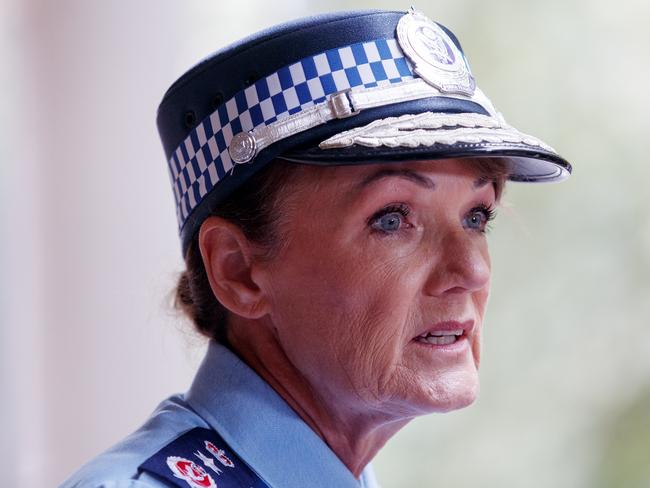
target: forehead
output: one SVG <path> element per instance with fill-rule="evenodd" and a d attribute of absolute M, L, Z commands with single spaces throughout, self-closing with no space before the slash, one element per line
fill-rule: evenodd
<path fill-rule="evenodd" d="M 439 192 L 435 188 L 444 186 L 449 189 L 450 181 L 455 187 L 454 192 L 472 197 L 481 194 L 483 198 L 498 202 L 503 180 L 492 180 L 481 165 L 473 164 L 471 159 L 451 159 L 432 161 L 412 161 L 366 164 L 350 166 L 321 166 L 287 163 L 293 166 L 280 192 L 276 194 L 274 204 L 279 212 L 278 216 L 296 216 L 296 211 L 312 216 L 317 215 L 325 208 L 355 208 L 363 201 L 365 206 L 374 199 L 391 195 L 397 197 L 397 193 L 409 192 L 409 198 L 424 198 L 429 199 Z"/>
<path fill-rule="evenodd" d="M 297 177 L 298 187 L 313 192 L 325 190 L 331 191 L 356 192 L 372 187 L 382 182 L 400 180 L 410 181 L 426 189 L 434 189 L 437 181 L 450 178 L 467 181 L 473 188 L 479 188 L 490 182 L 498 182 L 501 178 L 501 166 L 497 163 L 493 164 L 487 161 L 482 161 L 474 158 L 421 161 L 403 161 L 365 164 L 348 166 L 332 166 L 324 167 L 304 166 L 298 169 L 299 176 Z"/>

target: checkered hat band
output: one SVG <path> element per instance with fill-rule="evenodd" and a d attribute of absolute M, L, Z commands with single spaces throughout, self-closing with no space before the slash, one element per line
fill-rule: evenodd
<path fill-rule="evenodd" d="M 412 67 L 399 47 L 396 39 L 380 39 L 329 50 L 314 56 L 304 58 L 258 81 L 235 95 L 193 129 L 172 155 L 168 163 L 175 198 L 179 230 L 183 228 L 188 216 L 217 183 L 231 171 L 234 164 L 229 155 L 228 147 L 233 136 L 241 132 L 246 132 L 269 124 L 326 100 L 329 95 L 354 87 L 373 87 L 400 82 L 414 78 Z"/>

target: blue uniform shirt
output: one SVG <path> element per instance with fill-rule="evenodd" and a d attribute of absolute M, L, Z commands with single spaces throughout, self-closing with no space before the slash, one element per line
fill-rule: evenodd
<path fill-rule="evenodd" d="M 162 402 L 145 424 L 121 442 L 89 462 L 62 484 L 60 488 L 137 488 L 170 486 L 161 479 L 138 468 L 146 461 L 184 434 L 197 428 L 215 430 L 236 454 L 271 488 L 379 488 L 369 465 L 357 480 L 336 455 L 266 382 L 229 350 L 221 345 L 211 341 L 206 355 L 188 392 L 184 395 L 175 395 Z M 218 485 L 219 476 L 213 474 Z"/>

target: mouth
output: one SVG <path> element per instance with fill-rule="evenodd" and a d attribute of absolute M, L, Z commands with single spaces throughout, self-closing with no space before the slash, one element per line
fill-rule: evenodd
<path fill-rule="evenodd" d="M 461 339 L 466 333 L 461 329 L 456 330 L 428 332 L 416 337 L 415 340 L 422 343 L 436 345 L 449 345 L 454 343 Z"/>
<path fill-rule="evenodd" d="M 454 321 L 442 322 L 430 327 L 425 331 L 413 339 L 414 341 L 425 345 L 436 346 L 449 346 L 467 340 L 468 336 L 472 329 L 474 324 L 474 320 L 469 320 L 462 322 Z"/>

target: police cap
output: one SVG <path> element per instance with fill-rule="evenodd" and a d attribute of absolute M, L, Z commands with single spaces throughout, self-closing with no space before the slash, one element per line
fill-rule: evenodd
<path fill-rule="evenodd" d="M 258 171 L 277 158 L 317 165 L 337 165 L 460 157 L 504 157 L 511 180 L 532 182 L 559 181 L 569 176 L 572 167 L 547 144 L 508 125 L 476 83 L 458 40 L 448 29 L 412 9 L 407 12 L 373 10 L 335 13 L 299 19 L 258 33 L 218 51 L 191 68 L 168 89 L 158 109 L 157 123 L 168 163 L 173 188 L 182 247 L 184 254 L 202 222 L 216 206 Z"/>

